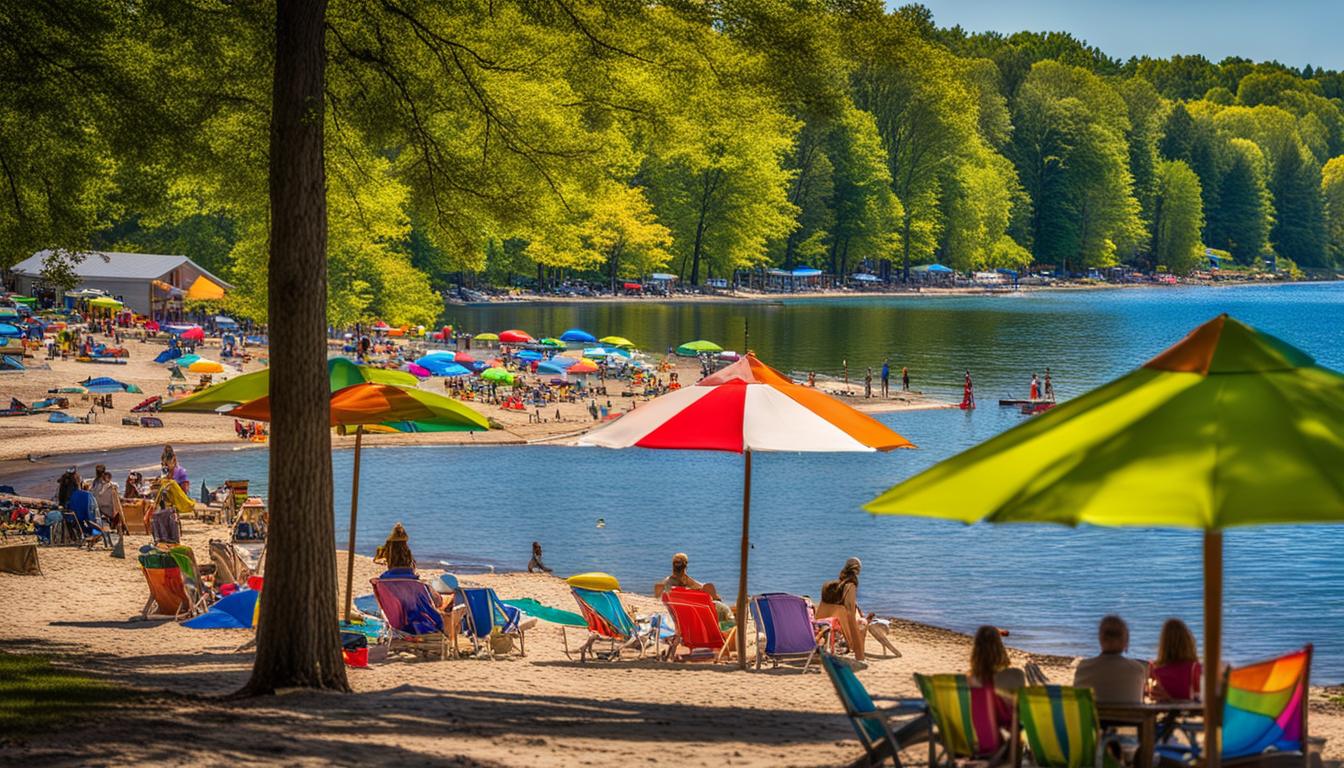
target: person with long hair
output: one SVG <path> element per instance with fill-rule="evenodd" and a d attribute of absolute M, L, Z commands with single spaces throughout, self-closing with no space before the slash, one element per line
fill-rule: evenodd
<path fill-rule="evenodd" d="M 384 544 L 375 551 L 374 562 L 385 565 L 387 570 L 380 574 L 379 579 L 402 578 L 419 578 L 416 561 L 408 543 L 408 533 L 399 521 L 394 526 Z M 430 593 L 434 599 L 436 609 L 443 615 L 452 645 L 456 649 L 458 627 L 466 605 L 455 604 L 456 578 L 448 573 L 432 582 Z"/>
<path fill-rule="evenodd" d="M 1201 665 L 1198 656 L 1196 642 L 1192 632 L 1184 622 L 1177 618 L 1170 618 L 1163 624 L 1160 634 L 1156 659 L 1149 665 L 1148 673 L 1151 697 L 1156 701 L 1191 701 L 1200 699 Z"/>
<path fill-rule="evenodd" d="M 865 662 L 865 640 L 870 632 L 892 655 L 899 657 L 901 653 L 888 641 L 884 625 L 874 624 L 875 614 L 870 613 L 865 616 L 857 604 L 858 577 L 863 566 L 857 557 L 851 557 L 845 563 L 836 579 L 825 582 L 821 590 L 821 599 L 815 609 L 815 618 L 819 620 L 830 618 L 836 619 L 847 645 L 854 653 L 856 662 Z"/>

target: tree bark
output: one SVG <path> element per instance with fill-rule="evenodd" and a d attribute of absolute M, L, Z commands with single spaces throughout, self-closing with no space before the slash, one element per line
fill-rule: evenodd
<path fill-rule="evenodd" d="M 253 674 L 241 693 L 257 695 L 291 687 L 349 690 L 341 653 L 337 617 L 331 452 L 328 412 L 330 393 L 326 363 L 327 222 L 324 161 L 324 0 L 278 0 L 276 7 L 276 39 L 270 143 L 270 245 L 268 300 L 274 311 L 270 328 L 271 359 L 270 518 L 265 597 L 261 600 Z"/>

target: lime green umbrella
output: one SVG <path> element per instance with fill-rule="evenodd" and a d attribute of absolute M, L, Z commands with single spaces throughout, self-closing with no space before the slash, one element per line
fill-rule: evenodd
<path fill-rule="evenodd" d="M 704 340 L 696 340 L 684 343 L 677 348 L 676 354 L 680 356 L 693 357 L 703 353 L 717 353 L 723 351 L 722 347 L 712 342 Z"/>
<path fill-rule="evenodd" d="M 506 384 L 514 384 L 514 378 L 513 374 L 502 368 L 491 367 L 482 372 L 481 377 L 483 380 L 496 382 Z"/>
<path fill-rule="evenodd" d="M 498 342 L 499 338 L 498 334 L 488 332 L 477 334 L 473 337 L 474 340 L 484 342 Z"/>
<path fill-rule="evenodd" d="M 610 346 L 624 348 L 634 348 L 635 344 L 626 338 L 617 336 L 609 336 L 599 339 L 600 343 Z"/>
<path fill-rule="evenodd" d="M 566 348 L 567 343 L 557 338 L 548 337 L 540 340 L 539 343 L 545 346 L 555 348 Z"/>
<path fill-rule="evenodd" d="M 944 518 L 966 522 L 1047 522 L 1074 525 L 1195 528 L 1204 530 L 1206 755 L 1214 768 L 1218 762 L 1218 688 L 1221 623 L 1223 527 L 1344 521 L 1344 486 L 1337 478 L 1344 461 L 1344 375 L 1318 366 L 1307 353 L 1223 315 L 1195 329 L 1188 337 L 1131 373 L 1013 428 L 892 488 L 865 506 L 869 512 Z"/>
<path fill-rule="evenodd" d="M 267 368 L 230 379 L 183 398 L 163 404 L 162 411 L 213 412 L 222 406 L 249 402 L 269 394 L 269 369 Z M 359 383 L 375 383 L 412 388 L 418 386 L 418 379 L 409 373 L 375 367 L 358 365 L 346 358 L 339 357 L 328 360 L 329 379 L 332 393 Z"/>

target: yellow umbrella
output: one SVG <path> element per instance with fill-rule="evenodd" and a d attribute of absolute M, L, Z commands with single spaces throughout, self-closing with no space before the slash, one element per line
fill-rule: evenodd
<path fill-rule="evenodd" d="M 188 368 L 188 372 L 205 374 L 222 373 L 225 368 L 218 362 L 202 358 L 191 363 Z"/>

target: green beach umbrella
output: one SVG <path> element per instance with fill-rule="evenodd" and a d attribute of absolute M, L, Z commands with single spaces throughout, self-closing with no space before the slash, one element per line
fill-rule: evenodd
<path fill-rule="evenodd" d="M 497 368 L 491 367 L 482 372 L 481 377 L 483 380 L 496 382 L 506 384 L 514 384 L 514 375 L 503 368 Z"/>
<path fill-rule="evenodd" d="M 1189 528 L 1204 530 L 1206 745 L 1207 764 L 1217 768 L 1219 753 L 1217 728 L 1222 586 L 1222 529 L 1234 526 L 1307 524 L 1344 521 L 1344 486 L 1336 478 L 1344 462 L 1344 375 L 1317 365 L 1309 354 L 1223 315 L 1195 329 L 1188 337 L 1136 370 L 941 463 L 891 489 L 864 506 L 869 512 L 942 518 L 965 522 L 1046 522 L 1075 525 Z"/>
<path fill-rule="evenodd" d="M 568 345 L 563 341 L 557 338 L 549 337 L 541 339 L 540 344 L 548 347 L 559 348 L 564 348 Z"/>
<path fill-rule="evenodd" d="M 606 345 L 611 346 L 625 348 L 634 348 L 635 344 L 626 338 L 617 336 L 608 336 L 600 339 L 599 342 Z"/>
<path fill-rule="evenodd" d="M 254 372 L 238 376 L 183 398 L 163 404 L 162 411 L 197 412 L 212 412 L 222 406 L 249 402 L 269 394 L 269 367 Z M 359 383 L 374 383 L 413 388 L 418 386 L 419 380 L 411 374 L 399 371 L 355 364 L 347 358 L 337 357 L 328 360 L 329 379 L 332 393 Z M 177 359 L 180 367 L 182 360 L 189 356 Z"/>
<path fill-rule="evenodd" d="M 693 357 L 703 353 L 717 353 L 723 351 L 722 347 L 712 342 L 704 340 L 694 340 L 681 345 L 676 349 L 676 354 L 680 356 Z"/>

